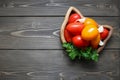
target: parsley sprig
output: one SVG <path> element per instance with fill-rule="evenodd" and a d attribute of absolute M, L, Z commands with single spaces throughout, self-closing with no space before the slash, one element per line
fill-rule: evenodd
<path fill-rule="evenodd" d="M 92 47 L 86 47 L 85 49 L 81 49 L 77 48 L 71 43 L 63 43 L 63 47 L 65 48 L 67 53 L 69 54 L 67 55 L 71 58 L 69 59 L 75 60 L 76 58 L 80 59 L 83 58 L 87 60 L 92 60 L 97 62 L 98 60 L 99 54 L 98 56 L 97 50 L 92 49 Z"/>

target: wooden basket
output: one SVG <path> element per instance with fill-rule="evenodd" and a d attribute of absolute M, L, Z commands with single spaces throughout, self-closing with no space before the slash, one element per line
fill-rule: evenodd
<path fill-rule="evenodd" d="M 82 19 L 83 17 L 84 19 L 84 17 L 79 10 L 74 7 L 70 7 L 67 12 L 64 19 L 63 23 L 60 30 L 60 35 L 61 41 L 62 43 L 66 42 L 64 35 L 64 30 L 68 22 L 68 21 L 70 14 L 74 12 L 80 15 Z M 113 30 L 114 29 L 110 26 L 108 25 L 101 25 L 104 27 L 108 29 L 109 30 L 109 34 L 105 40 L 103 41 L 104 43 L 104 45 L 98 48 L 97 50 L 98 54 L 101 50 L 102 51 L 110 37 L 111 37 Z"/>

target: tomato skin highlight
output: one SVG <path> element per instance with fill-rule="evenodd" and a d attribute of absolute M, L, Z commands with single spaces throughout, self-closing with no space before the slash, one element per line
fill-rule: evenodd
<path fill-rule="evenodd" d="M 78 48 L 83 48 L 88 46 L 89 44 L 89 42 L 82 39 L 83 38 L 79 35 L 77 35 L 73 37 L 72 40 L 73 45 Z"/>
<path fill-rule="evenodd" d="M 73 37 L 65 28 L 64 32 L 64 36 L 66 41 L 68 42 L 72 42 L 72 37 Z"/>
<path fill-rule="evenodd" d="M 76 13 L 72 13 L 74 14 L 71 14 L 69 18 L 68 23 L 72 23 L 76 21 L 76 20 L 81 18 L 82 17 L 78 14 Z"/>
<path fill-rule="evenodd" d="M 82 30 L 83 30 L 84 26 L 85 25 L 79 22 L 75 22 L 73 23 L 69 23 L 66 27 L 67 30 L 73 35 L 80 35 Z"/>
<path fill-rule="evenodd" d="M 105 28 L 104 27 L 104 31 L 101 33 L 100 34 L 101 40 L 105 40 L 103 39 L 107 38 L 108 34 L 109 34 L 109 30 Z"/>

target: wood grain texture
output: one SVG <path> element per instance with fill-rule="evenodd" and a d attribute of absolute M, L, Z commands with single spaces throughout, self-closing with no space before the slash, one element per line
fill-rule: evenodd
<path fill-rule="evenodd" d="M 0 0 L 0 80 L 120 80 L 120 53 L 120 41 L 120 20 L 119 7 L 120 9 L 119 2 L 120 0 L 4 0 Z M 59 30 L 62 24 L 65 15 L 67 11 L 70 6 L 74 6 L 80 10 L 84 16 L 92 17 L 94 19 L 100 24 L 105 24 L 113 26 L 114 30 L 111 38 L 108 42 L 105 48 L 101 53 L 100 55 L 99 62 L 95 63 L 96 62 L 78 61 L 71 61 L 65 53 L 65 52 L 61 46 L 61 44 L 59 36 Z M 51 1 L 52 4 L 49 4 L 50 2 Z"/>
<path fill-rule="evenodd" d="M 81 78 L 80 80 L 96 80 L 94 79 L 101 80 L 103 79 L 108 80 L 117 80 L 113 78 L 119 76 L 119 66 L 120 68 L 119 61 L 119 50 L 106 50 L 100 55 L 99 62 L 95 63 L 95 62 L 75 61 L 71 61 L 66 54 L 65 55 L 63 50 L 0 50 L 0 79 L 3 80 L 24 80 L 59 80 L 59 74 L 61 74 L 64 76 L 65 80 L 79 80 L 79 78 Z M 100 79 L 97 79 L 98 78 Z"/>
<path fill-rule="evenodd" d="M 50 3 L 50 0 L 38 0 L 40 1 L 36 0 L 35 1 L 33 0 L 27 0 L 29 1 L 23 0 L 19 0 L 21 1 L 15 0 L 1 0 L 0 3 L 0 16 L 64 16 L 67 10 L 70 6 L 73 6 L 79 9 L 84 15 L 89 16 L 119 16 L 119 10 L 117 4 L 118 6 L 117 1 L 118 0 L 91 0 L 93 1 L 87 0 L 51 0 L 52 4 L 48 4 Z"/>
<path fill-rule="evenodd" d="M 59 30 L 62 24 L 64 18 L 62 17 L 1 17 L 0 20 L 0 49 L 62 49 L 61 47 L 61 43 L 59 37 Z M 114 48 L 119 49 L 120 47 L 120 33 L 119 23 L 119 18 L 115 17 L 91 17 L 93 18 L 100 24 L 105 24 L 113 26 L 114 30 L 112 36 L 108 42 L 108 43 L 105 48 Z"/>

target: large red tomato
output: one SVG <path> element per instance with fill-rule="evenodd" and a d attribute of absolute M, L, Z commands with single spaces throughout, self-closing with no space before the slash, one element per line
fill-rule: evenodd
<path fill-rule="evenodd" d="M 104 27 L 104 31 L 101 33 L 100 34 L 100 38 L 103 40 L 108 36 L 109 32 L 109 30 L 105 28 Z"/>
<path fill-rule="evenodd" d="M 71 14 L 69 18 L 68 23 L 72 23 L 76 21 L 76 20 L 81 18 L 79 14 L 75 13 Z"/>
<path fill-rule="evenodd" d="M 75 36 L 72 38 L 72 41 L 73 45 L 77 47 L 78 48 L 83 48 L 88 46 L 89 44 L 89 42 L 82 39 L 83 38 L 79 35 Z"/>
<path fill-rule="evenodd" d="M 73 23 L 69 23 L 66 27 L 66 28 L 71 34 L 76 35 L 80 35 L 83 28 L 84 28 L 84 24 L 83 24 L 79 22 L 75 22 Z"/>

